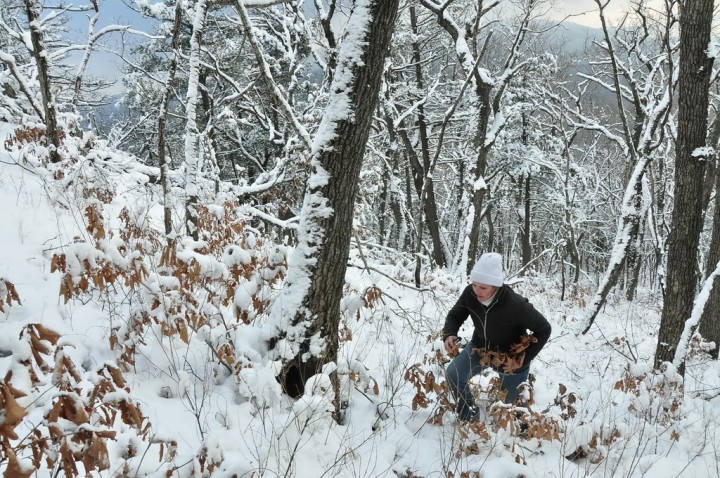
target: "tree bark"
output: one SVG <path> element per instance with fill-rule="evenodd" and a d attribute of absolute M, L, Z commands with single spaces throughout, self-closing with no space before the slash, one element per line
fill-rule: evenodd
<path fill-rule="evenodd" d="M 490 96 L 493 85 L 478 81 L 476 88 L 476 95 L 478 103 L 479 120 L 474 145 L 477 149 L 477 158 L 473 170 L 473 186 L 471 196 L 471 202 L 474 211 L 471 228 L 469 234 L 468 259 L 466 271 L 468 274 L 480 254 L 480 224 L 482 220 L 482 209 L 487 187 L 478 187 L 479 184 L 484 183 L 484 177 L 486 172 L 488 156 L 492 145 L 486 145 L 486 137 L 492 111 Z"/>
<path fill-rule="evenodd" d="M 382 209 L 380 213 L 379 223 L 380 243 L 396 247 L 401 250 L 405 248 L 404 237 L 405 221 L 402 211 L 402 185 L 398 167 L 400 163 L 401 150 L 398 146 L 398 137 L 391 112 L 386 107 L 383 111 L 383 118 L 387 129 L 389 146 L 386 153 L 388 160 L 384 177 L 383 192 L 381 197 L 382 201 Z M 390 231 L 386 231 L 385 223 L 387 210 L 389 209 L 393 218 Z M 389 92 L 386 88 L 385 95 L 385 102 L 389 101 Z"/>
<path fill-rule="evenodd" d="M 713 273 L 717 263 L 720 262 L 720 197 L 718 193 L 720 189 L 720 174 L 717 173 L 719 156 L 716 152 L 709 165 L 705 180 L 706 185 L 702 209 L 706 210 L 709 204 L 709 199 L 714 189 L 715 193 L 712 233 L 706 265 L 705 276 L 709 277 Z M 713 342 L 717 345 L 710 353 L 713 358 L 718 359 L 720 348 L 720 287 L 717 280 L 715 280 L 701 318 L 699 326 L 699 334 L 707 340 Z M 713 121 L 709 140 L 709 144 L 717 151 L 720 135 L 720 116 L 716 116 Z"/>
<path fill-rule="evenodd" d="M 437 266 L 446 268 L 447 261 L 443 251 L 439 220 L 434 189 L 433 177 L 428 177 L 428 172 L 430 168 L 430 146 L 424 104 L 420 103 L 417 109 L 417 121 L 422 160 L 422 165 L 418 162 L 411 162 L 414 172 L 416 190 L 419 198 L 423 201 L 422 205 L 426 222 L 432 241 L 433 258 Z M 425 88 L 421 61 L 420 46 L 415 39 L 412 44 L 413 56 L 413 61 L 415 65 L 415 77 L 418 91 L 422 92 Z M 411 5 L 410 10 L 411 27 L 416 39 L 419 34 L 416 11 L 415 7 Z M 421 197 L 424 183 L 428 183 L 425 187 L 425 198 Z M 418 234 L 422 234 L 422 228 L 418 224 Z M 421 253 L 418 249 L 415 253 Z"/>
<path fill-rule="evenodd" d="M 700 320 L 699 333 L 707 340 L 714 342 L 717 346 L 710 352 L 713 358 L 717 359 L 720 346 L 720 286 L 716 280 L 713 284 L 709 297 Z M 706 260 L 706 277 L 709 277 L 720 260 L 720 195 L 717 194 L 720 189 L 720 175 L 716 174 L 715 197 L 713 224 L 711 242 L 707 259 Z M 716 157 L 713 161 L 717 161 Z"/>
<path fill-rule="evenodd" d="M 26 12 L 30 29 L 30 36 L 33 49 L 32 54 L 37 66 L 37 74 L 43 101 L 44 117 L 43 119 L 46 127 L 46 134 L 50 143 L 49 148 L 50 162 L 59 162 L 61 159 L 58 152 L 60 145 L 60 133 L 57 121 L 57 115 L 55 99 L 51 89 L 50 68 L 48 60 L 48 53 L 45 47 L 40 22 L 40 15 L 42 11 L 42 6 L 37 0 L 25 0 L 25 4 Z"/>
<path fill-rule="evenodd" d="M 529 264 L 532 259 L 531 230 L 531 201 L 530 197 L 531 193 L 531 175 L 528 173 L 520 179 L 522 189 L 524 193 L 523 196 L 524 214 L 523 221 L 523 225 L 521 233 L 522 243 L 522 267 L 523 269 Z"/>
<path fill-rule="evenodd" d="M 331 89 L 330 103 L 313 146 L 313 169 L 308 182 L 299 227 L 301 237 L 292 262 L 297 269 L 288 271 L 287 298 L 292 301 L 293 288 L 301 289 L 307 286 L 300 307 L 292 312 L 292 331 L 303 329 L 297 354 L 284 367 L 285 377 L 300 370 L 300 381 L 294 392 L 301 392 L 304 387 L 304 380 L 325 364 L 337 361 L 340 314 L 339 306 L 345 279 L 359 175 L 379 94 L 386 56 L 388 52 L 400 0 L 356 0 L 349 21 L 357 28 L 365 28 L 353 34 L 362 36 L 362 42 L 346 40 L 341 44 L 337 71 Z M 340 412 L 337 376 L 333 373 L 331 377 L 335 389 L 336 413 Z M 346 101 L 351 114 L 340 114 L 335 103 Z M 323 346 L 321 352 L 314 347 L 316 338 L 320 339 Z"/>
<path fill-rule="evenodd" d="M 198 199 L 198 178 L 201 168 L 200 136 L 197 124 L 197 105 L 199 94 L 198 89 L 200 70 L 201 40 L 207 14 L 207 0 L 198 0 L 195 5 L 192 34 L 190 41 L 190 55 L 188 71 L 188 85 L 186 109 L 185 148 L 186 182 L 186 233 L 198 241 L 199 233 L 197 227 L 198 218 L 196 207 Z"/>
<path fill-rule="evenodd" d="M 160 180 L 163 193 L 163 221 L 167 244 L 171 242 L 170 235 L 172 231 L 171 199 L 170 195 L 169 172 L 170 167 L 166 152 L 166 127 L 167 117 L 171 94 L 173 86 L 172 85 L 176 74 L 178 61 L 179 39 L 181 26 L 182 10 L 181 2 L 177 2 L 174 16 L 172 41 L 171 45 L 172 49 L 172 53 L 168 70 L 167 79 L 158 116 L 158 158 L 160 173 Z"/>
<path fill-rule="evenodd" d="M 707 51 L 710 38 L 713 4 L 713 0 L 688 0 L 680 5 L 680 63 L 678 125 L 675 174 L 675 187 L 671 228 L 668 238 L 667 274 L 667 286 L 655 357 L 655 366 L 659 367 L 662 363 L 673 359 L 675 350 L 684 328 L 685 321 L 689 319 L 698 282 L 696 270 L 697 251 L 702 224 L 702 195 L 707 155 L 697 149 L 706 146 L 709 91 L 709 81 L 712 70 L 713 58 L 708 58 Z"/>

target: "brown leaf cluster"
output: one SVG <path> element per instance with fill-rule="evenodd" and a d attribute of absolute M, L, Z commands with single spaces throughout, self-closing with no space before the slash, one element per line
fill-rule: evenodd
<path fill-rule="evenodd" d="M 684 396 L 684 385 L 682 380 L 677 381 L 666 374 L 666 370 L 662 367 L 658 370 L 652 370 L 646 373 L 637 375 L 632 374 L 628 364 L 622 376 L 614 385 L 614 389 L 619 390 L 635 397 L 640 397 L 641 394 L 648 394 L 651 400 L 659 405 L 650 408 L 655 411 L 649 418 L 656 420 L 661 424 L 667 426 L 676 419 Z M 633 403 L 629 407 L 630 411 L 635 411 Z"/>
<path fill-rule="evenodd" d="M 120 369 L 111 364 L 106 364 L 96 372 L 97 379 L 92 381 L 93 386 L 88 389 L 88 381 L 82 379 L 77 366 L 59 343 L 60 334 L 39 324 L 30 324 L 21 331 L 20 339 L 28 343 L 31 351 L 30 358 L 18 360 L 19 365 L 25 367 L 33 384 L 33 390 L 18 390 L 12 385 L 13 375 L 10 371 L 0 383 L 0 409 L 5 414 L 0 430 L 0 462 L 7 461 L 4 478 L 25 478 L 39 470 L 57 468 L 70 478 L 107 470 L 110 465 L 107 447 L 107 440 L 115 440 L 118 422 L 137 431 L 138 436 L 147 437 L 151 426 L 137 404 L 127 398 L 116 398 L 119 391 L 129 392 L 126 381 Z M 36 385 L 48 381 L 49 378 L 57 390 L 40 423 L 22 424 L 28 416 L 27 410 L 18 402 L 19 398 L 37 394 Z M 20 439 L 16 430 L 20 425 L 32 431 Z M 113 393 L 113 399 L 108 399 L 108 393 Z"/>
<path fill-rule="evenodd" d="M 434 402 L 427 394 L 433 394 L 438 395 L 446 392 L 447 387 L 445 383 L 441 384 L 437 383 L 435 379 L 435 375 L 431 372 L 422 370 L 419 364 L 415 364 L 405 371 L 404 379 L 412 384 L 416 388 L 416 393 L 412 400 L 412 410 L 416 410 L 420 408 L 427 408 L 430 404 Z"/>
<path fill-rule="evenodd" d="M 9 440 L 17 440 L 18 436 L 15 429 L 22 421 L 28 413 L 25 408 L 18 403 L 16 399 L 26 395 L 26 394 L 14 388 L 5 380 L 0 383 L 0 408 L 4 413 L 4 419 L 0 425 L 0 437 L 4 443 Z"/>
<path fill-rule="evenodd" d="M 7 150 L 11 150 L 16 146 L 21 146 L 34 143 L 44 146 L 48 146 L 48 139 L 44 128 L 37 126 L 26 126 L 28 125 L 15 129 L 14 132 L 4 142 L 4 148 Z M 59 132 L 60 139 L 64 139 L 65 135 L 64 131 Z"/>
<path fill-rule="evenodd" d="M 367 308 L 373 308 L 377 302 L 381 301 L 383 293 L 381 289 L 375 286 L 367 288 L 363 297 L 364 306 Z"/>
<path fill-rule="evenodd" d="M 567 420 L 576 416 L 577 412 L 575 405 L 577 398 L 576 394 L 573 392 L 568 392 L 567 388 L 562 382 L 559 386 L 559 391 L 554 400 L 554 405 L 560 406 L 561 412 L 561 419 Z"/>
<path fill-rule="evenodd" d="M 83 187 L 82 197 L 85 199 L 96 199 L 105 204 L 110 204 L 114 198 L 115 194 L 112 190 L 108 188 L 92 187 Z"/>
<path fill-rule="evenodd" d="M 472 352 L 479 355 L 481 364 L 486 367 L 491 367 L 494 369 L 502 371 L 505 373 L 512 373 L 522 368 L 525 360 L 525 350 L 532 344 L 537 342 L 537 338 L 530 335 L 525 335 L 520 338 L 520 341 L 512 345 L 509 352 L 500 352 L 488 350 L 484 348 L 474 348 Z"/>
<path fill-rule="evenodd" d="M 22 305 L 22 303 L 15 287 L 13 283 L 6 279 L 0 278 L 0 312 L 4 312 L 6 304 L 9 308 L 13 302 L 15 302 L 20 305 Z"/>
<path fill-rule="evenodd" d="M 603 449 L 611 445 L 621 437 L 621 434 L 617 428 L 613 428 L 609 434 L 605 435 L 594 433 L 588 443 L 580 445 L 571 453 L 564 457 L 570 461 L 577 461 L 585 459 L 594 464 L 601 463 L 605 458 L 603 451 Z"/>

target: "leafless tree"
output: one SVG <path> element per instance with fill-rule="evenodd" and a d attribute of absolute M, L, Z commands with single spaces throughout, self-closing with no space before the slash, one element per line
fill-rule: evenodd
<path fill-rule="evenodd" d="M 680 4 L 680 57 L 678 130 L 675 167 L 675 185 L 671 229 L 668 237 L 667 274 L 666 291 L 655 357 L 655 366 L 659 367 L 663 362 L 672 360 L 686 322 L 689 318 L 698 281 L 696 264 L 700 233 L 702 229 L 703 184 L 707 161 L 711 155 L 706 143 L 710 80 L 714 58 L 707 54 L 712 25 L 713 0 L 688 0 Z"/>
<path fill-rule="evenodd" d="M 282 308 L 279 314 L 292 316 L 292 328 L 279 331 L 281 339 L 292 339 L 299 343 L 294 359 L 287 361 L 284 367 L 285 375 L 299 368 L 302 381 L 315 372 L 318 366 L 337 361 L 340 306 L 352 230 L 353 212 L 361 167 L 379 94 L 384 65 L 394 28 L 399 0 L 356 0 L 350 18 L 351 29 L 339 49 L 338 68 L 334 75 L 328 104 L 313 145 L 312 170 L 307 185 L 299 226 L 299 243 L 292 258 L 286 286 L 277 304 Z M 335 388 L 336 412 L 340 411 L 337 375 L 332 373 Z M 317 339 L 323 342 L 322 353 L 316 354 Z M 301 297 L 302 302 L 298 305 L 293 298 Z"/>

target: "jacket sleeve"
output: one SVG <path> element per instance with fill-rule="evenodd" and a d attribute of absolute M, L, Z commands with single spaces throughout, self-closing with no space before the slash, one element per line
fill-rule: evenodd
<path fill-rule="evenodd" d="M 525 352 L 525 363 L 529 363 L 533 359 L 534 359 L 547 342 L 551 334 L 551 326 L 544 316 L 534 308 L 534 306 L 527 301 L 525 315 L 527 319 L 527 324 L 526 328 L 531 331 L 537 342 L 530 345 Z"/>
<path fill-rule="evenodd" d="M 455 304 L 448 313 L 444 324 L 442 337 L 444 341 L 448 336 L 457 335 L 458 332 L 463 323 L 469 316 L 469 309 L 466 303 L 466 297 L 467 287 L 461 294 Z"/>

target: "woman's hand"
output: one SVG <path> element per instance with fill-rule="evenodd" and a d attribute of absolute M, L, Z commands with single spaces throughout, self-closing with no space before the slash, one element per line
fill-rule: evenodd
<path fill-rule="evenodd" d="M 445 339 L 444 344 L 445 349 L 448 354 L 453 357 L 459 353 L 459 349 L 458 345 L 457 336 L 451 335 Z"/>

